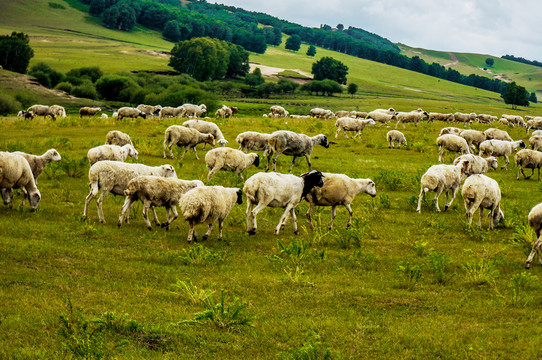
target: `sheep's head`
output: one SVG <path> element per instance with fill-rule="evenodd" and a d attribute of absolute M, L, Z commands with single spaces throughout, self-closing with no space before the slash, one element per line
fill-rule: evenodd
<path fill-rule="evenodd" d="M 329 148 L 329 144 L 326 136 L 322 134 L 319 134 L 319 145 L 320 145 L 326 148 Z"/>
<path fill-rule="evenodd" d="M 137 115 L 143 118 L 144 119 L 146 119 L 146 115 L 147 117 L 146 113 L 142 112 L 141 112 Z"/>
<path fill-rule="evenodd" d="M 260 163 L 260 159 L 258 154 L 255 154 L 255 157 L 253 163 L 254 166 L 259 167 Z"/>
<path fill-rule="evenodd" d="M 522 149 L 526 148 L 526 144 L 522 141 L 524 140 L 519 140 L 519 144 L 520 148 L 524 148 Z"/>
<path fill-rule="evenodd" d="M 28 194 L 30 205 L 30 207 L 32 211 L 36 210 L 38 206 L 41 199 L 41 195 L 38 189 L 36 187 L 35 191 L 29 191 Z"/>
<path fill-rule="evenodd" d="M 308 193 L 315 187 L 321 187 L 325 184 L 323 180 L 324 176 L 320 171 L 313 170 L 300 176 L 303 180 L 303 190 L 302 194 L 301 199 L 305 198 Z"/>
<path fill-rule="evenodd" d="M 46 152 L 45 157 L 51 161 L 60 161 L 61 159 L 61 157 L 59 153 L 55 149 L 51 149 Z"/>
<path fill-rule="evenodd" d="M 236 203 L 238 204 L 242 204 L 242 191 L 241 189 L 237 189 L 236 194 L 237 194 L 237 198 Z"/>
<path fill-rule="evenodd" d="M 496 170 L 498 166 L 498 161 L 496 157 L 491 156 L 485 159 L 488 163 L 488 168 Z"/>
<path fill-rule="evenodd" d="M 365 192 L 371 196 L 371 197 L 375 197 L 377 194 L 375 184 L 372 180 L 369 180 L 365 189 Z"/>
<path fill-rule="evenodd" d="M 12 189 L 10 188 L 2 188 L 1 191 L 1 196 L 5 205 L 9 205 L 12 201 Z"/>
<path fill-rule="evenodd" d="M 494 223 L 496 227 L 497 226 L 501 218 L 504 219 L 504 214 L 500 207 L 500 203 L 495 210 L 494 212 L 493 219 L 493 225 Z"/>
<path fill-rule="evenodd" d="M 174 167 L 169 164 L 164 164 L 166 165 L 161 165 L 162 173 L 164 177 L 178 178 L 177 177 Z"/>
<path fill-rule="evenodd" d="M 225 147 L 225 145 L 229 142 L 225 139 L 221 139 L 217 141 L 221 147 Z"/>
<path fill-rule="evenodd" d="M 206 140 L 205 141 L 214 147 L 215 145 L 215 139 L 213 135 L 211 134 L 207 134 Z"/>

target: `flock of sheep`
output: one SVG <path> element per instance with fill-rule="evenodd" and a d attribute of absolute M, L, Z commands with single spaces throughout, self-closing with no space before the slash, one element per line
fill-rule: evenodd
<path fill-rule="evenodd" d="M 105 224 L 102 205 L 109 192 L 126 197 L 118 218 L 118 226 L 129 222 L 130 209 L 134 201 L 141 200 L 144 204 L 143 215 L 146 226 L 152 230 L 147 211 L 152 208 L 155 225 L 167 228 L 178 217 L 177 206 L 190 226 L 188 241 L 196 240 L 195 225 L 208 224 L 204 240 L 210 235 L 215 221 L 219 223 L 218 240 L 222 238 L 223 222 L 235 204 L 242 204 L 242 192 L 247 198 L 246 224 L 248 234 L 255 234 L 257 227 L 256 216 L 266 207 L 281 207 L 284 211 L 275 229 L 276 235 L 292 217 L 294 233 L 298 233 L 295 208 L 304 198 L 310 205 L 306 215 L 312 230 L 311 216 L 315 206 L 332 206 L 332 216 L 328 228 L 332 228 L 337 205 L 343 205 L 349 212 L 348 227 L 353 219 L 351 204 L 358 193 L 376 196 L 375 183 L 370 179 L 353 179 L 344 174 L 324 173 L 312 170 L 300 176 L 275 172 L 277 158 L 282 154 L 293 157 L 289 172 L 294 168 L 296 157 L 305 157 L 311 170 L 310 156 L 315 145 L 330 147 L 326 135 L 320 134 L 313 137 L 284 130 L 266 134 L 249 131 L 238 134 L 236 140 L 240 150 L 224 147 L 228 143 L 216 123 L 198 119 L 207 110 L 205 105 L 185 104 L 176 108 L 142 105 L 135 108 L 121 108 L 113 115 L 120 119 L 151 116 L 159 110 L 159 117 L 194 117 L 180 125 L 172 125 L 165 130 L 163 145 L 163 157 L 173 157 L 172 146 L 185 147 L 181 160 L 191 148 L 197 160 L 196 145 L 201 144 L 220 147 L 208 151 L 205 158 L 209 181 L 219 170 L 235 172 L 243 181 L 242 173 L 251 165 L 259 166 L 260 156 L 247 151 L 262 151 L 267 160 L 267 171 L 257 173 L 246 180 L 242 189 L 217 186 L 206 186 L 199 180 L 178 180 L 174 167 L 168 164 L 155 167 L 134 163 L 124 163 L 128 156 L 138 160 L 138 153 L 128 135 L 116 130 L 107 133 L 105 144 L 88 150 L 90 192 L 86 198 L 83 216 L 88 218 L 88 205 L 101 192 L 97 200 L 98 217 Z M 518 165 L 517 179 L 531 177 L 537 168 L 539 181 L 542 159 L 542 117 L 523 117 L 512 115 L 503 115 L 500 120 L 494 116 L 483 114 L 450 114 L 428 113 L 422 109 L 398 113 L 392 108 L 364 112 L 332 111 L 318 108 L 312 109 L 309 115 L 291 115 L 283 107 L 274 105 L 264 117 L 320 118 L 327 119 L 336 118 L 336 139 L 341 131 L 355 131 L 358 137 L 367 125 L 385 124 L 396 120 L 395 126 L 434 120 L 467 124 L 475 121 L 488 124 L 495 121 L 508 125 L 536 129 L 529 141 L 532 150 L 521 140 L 514 141 L 506 131 L 493 128 L 482 131 L 453 127 L 444 127 L 436 140 L 439 151 L 439 162 L 445 162 L 446 150 L 456 154 L 452 165 L 440 164 L 431 166 L 421 178 L 421 188 L 416 211 L 421 213 L 421 204 L 426 193 L 432 191 L 436 193 L 434 200 L 436 211 L 440 211 L 438 200 L 443 191 L 446 196 L 445 210 L 450 207 L 461 185 L 467 220 L 471 225 L 474 212 L 480 208 L 479 228 L 481 224 L 484 209 L 489 209 L 490 229 L 494 228 L 504 215 L 501 206 L 501 192 L 497 182 L 484 174 L 490 169 L 497 169 L 498 157 L 505 157 L 502 169 L 506 169 L 511 154 L 516 151 L 515 160 Z M 12 206 L 12 189 L 20 189 L 29 200 L 31 209 L 36 209 L 42 196 L 36 186 L 38 177 L 49 162 L 61 160 L 57 150 L 52 149 L 40 156 L 19 153 L 0 152 L 0 188 L 4 204 Z M 533 208 L 528 217 L 530 226 L 536 231 L 537 239 L 525 264 L 528 269 L 536 253 L 542 265 L 540 230 L 542 226 L 542 203 Z M 19 113 L 19 117 L 49 116 L 53 118 L 66 115 L 63 107 L 35 105 Z M 406 145 L 407 141 L 403 133 L 397 130 L 387 132 L 388 147 Z M 216 117 L 230 117 L 239 109 L 223 106 L 216 113 Z M 80 117 L 96 115 L 102 109 L 84 107 L 79 110 Z M 156 215 L 155 207 L 165 207 L 167 220 L 162 225 Z M 532 169 L 531 175 L 525 176 L 524 168 Z M 268 172 L 272 159 L 274 172 Z"/>

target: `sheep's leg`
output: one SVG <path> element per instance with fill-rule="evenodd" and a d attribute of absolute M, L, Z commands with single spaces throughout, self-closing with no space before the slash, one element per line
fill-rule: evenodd
<path fill-rule="evenodd" d="M 535 255 L 538 255 L 539 261 L 541 260 L 540 247 L 542 244 L 542 237 L 538 236 L 537 241 L 533 244 L 532 249 L 526 261 L 525 269 L 529 269 L 532 261 Z"/>
<path fill-rule="evenodd" d="M 294 154 L 292 161 L 290 168 L 289 167 L 289 171 L 290 173 L 293 168 L 295 164 L 295 161 L 296 157 Z M 310 166 L 309 167 L 310 169 Z"/>
<path fill-rule="evenodd" d="M 455 199 L 457 191 L 458 191 L 459 187 L 454 187 L 456 188 L 451 189 L 446 192 L 446 201 L 448 198 L 448 191 L 452 191 L 452 198 L 451 198 L 449 203 L 445 204 L 445 211 L 449 208 Z"/>
<path fill-rule="evenodd" d="M 337 205 L 333 205 L 332 208 L 332 212 L 330 224 L 329 223 L 328 229 L 332 229 L 333 227 L 333 222 L 336 215 L 336 211 Z"/>
<path fill-rule="evenodd" d="M 220 169 L 220 167 L 216 166 L 214 167 L 209 171 L 208 176 L 208 180 L 211 180 L 215 173 L 216 174 Z"/>
<path fill-rule="evenodd" d="M 396 124 L 395 129 L 397 129 L 398 125 L 401 121 L 399 119 Z M 404 125 L 403 124 L 403 126 L 404 126 Z"/>
<path fill-rule="evenodd" d="M 250 231 L 249 230 L 249 235 L 252 235 L 256 233 L 257 228 L 256 217 L 257 219 L 257 214 L 262 210 L 269 204 L 261 202 L 257 204 L 257 205 L 252 211 L 253 224 L 252 228 L 252 232 Z"/>
<path fill-rule="evenodd" d="M 166 231 L 169 231 L 169 226 L 172 222 L 178 218 L 178 213 L 175 205 L 172 205 L 171 208 L 171 212 L 173 213 L 173 217 L 169 218 L 169 213 L 168 216 L 168 220 L 166 226 L 164 226 L 164 224 L 160 225 L 163 227 L 166 227 Z"/>
<path fill-rule="evenodd" d="M 99 190 L 97 184 L 93 184 L 92 183 L 90 192 L 87 196 L 85 200 L 85 203 L 83 217 L 86 218 L 87 218 L 88 212 L 88 207 L 90 203 L 90 202 L 97 194 Z"/>
<path fill-rule="evenodd" d="M 507 154 L 504 155 L 505 163 L 501 168 L 502 169 L 506 170 L 507 168 L 508 163 L 509 165 L 509 159 Z"/>
<path fill-rule="evenodd" d="M 416 208 L 416 212 L 421 213 L 421 204 L 423 200 L 425 194 L 423 186 L 422 185 L 421 190 L 419 196 L 417 210 Z"/>
<path fill-rule="evenodd" d="M 218 227 L 219 225 L 218 239 L 216 240 L 221 241 L 222 239 L 222 234 L 224 219 L 218 219 Z"/>
<path fill-rule="evenodd" d="M 311 202 L 307 211 L 306 215 L 309 225 L 311 231 L 314 230 L 314 227 L 312 223 L 312 213 L 316 205 Z"/>
<path fill-rule="evenodd" d="M 441 195 L 442 191 L 442 189 L 437 189 L 436 192 L 434 200 L 437 214 L 439 211 L 440 213 L 440 209 L 438 203 L 439 196 Z"/>
<path fill-rule="evenodd" d="M 151 208 L 153 212 L 154 219 L 154 223 L 158 226 L 161 226 L 161 224 L 159 220 L 156 212 L 156 208 L 153 206 L 151 206 Z M 169 219 L 169 211 L 167 207 L 166 208 L 166 215 Z"/>
<path fill-rule="evenodd" d="M 203 241 L 207 240 L 209 236 L 210 236 L 213 229 L 213 225 L 212 223 L 208 225 L 208 230 L 204 236 L 202 237 L 202 241 Z"/>
<path fill-rule="evenodd" d="M 481 230 L 482 222 L 483 212 L 483 208 L 479 207 L 480 212 L 479 216 L 479 220 L 478 225 L 479 230 Z M 490 225 L 490 229 L 492 229 L 492 221 L 491 219 Z M 490 214 L 491 216 L 491 211 Z"/>
<path fill-rule="evenodd" d="M 167 158 L 166 153 L 166 152 L 168 145 L 167 141 L 164 141 L 163 154 L 163 158 Z"/>
<path fill-rule="evenodd" d="M 102 191 L 97 201 L 97 206 L 99 218 L 101 223 L 104 224 L 106 223 L 103 213 L 103 210 L 102 205 L 105 199 L 109 192 L 109 191 L 102 189 Z"/>
<path fill-rule="evenodd" d="M 144 202 L 143 213 L 143 217 L 146 225 L 149 230 L 152 230 L 152 227 L 150 222 L 148 218 L 148 210 L 151 205 L 149 202 L 145 201 Z"/>
<path fill-rule="evenodd" d="M 189 226 L 190 226 L 188 234 L 188 240 L 187 238 L 188 243 L 191 243 L 193 241 L 197 241 L 197 235 L 195 229 L 195 223 L 191 222 L 190 222 Z"/>
<path fill-rule="evenodd" d="M 276 228 L 275 229 L 275 235 L 278 235 L 281 228 L 285 222 L 285 220 L 292 207 L 292 205 L 290 204 L 288 204 L 285 209 L 285 210 L 282 215 Z M 254 210 L 255 212 L 260 205 L 258 205 L 258 207 Z"/>
<path fill-rule="evenodd" d="M 250 235 L 254 235 L 256 232 L 256 222 L 254 217 L 253 219 L 253 204 L 248 198 L 247 200 L 247 206 L 246 217 L 247 231 Z"/>
<path fill-rule="evenodd" d="M 280 155 L 280 153 L 276 153 L 278 154 L 273 158 L 273 171 L 276 171 L 276 164 L 277 160 Z"/>
<path fill-rule="evenodd" d="M 442 146 L 440 146 L 439 149 L 439 162 L 443 162 L 443 160 L 444 150 Z"/>
<path fill-rule="evenodd" d="M 520 166 L 520 168 L 518 170 L 516 179 L 519 180 L 520 178 L 520 173 L 522 173 L 525 180 L 526 178 L 524 171 L 523 172 L 523 167 Z"/>
<path fill-rule="evenodd" d="M 22 191 L 23 195 L 22 203 L 21 206 L 24 207 L 26 202 L 26 198 L 28 197 L 28 193 L 24 187 L 21 187 L 20 190 Z"/>
<path fill-rule="evenodd" d="M 305 154 L 306 159 L 308 164 L 309 170 L 310 171 L 312 167 L 310 160 L 310 154 Z"/>
<path fill-rule="evenodd" d="M 355 134 L 354 138 L 357 137 L 359 138 L 361 134 L 361 130 L 359 130 L 356 132 L 356 136 Z"/>
<path fill-rule="evenodd" d="M 349 219 L 347 225 L 347 227 L 351 227 L 352 218 L 353 214 L 353 211 L 351 207 L 351 204 L 344 204 L 345 207 L 349 213 Z"/>
<path fill-rule="evenodd" d="M 335 135 L 335 139 L 338 139 L 338 135 L 341 129 L 342 128 L 338 127 Z"/>
<path fill-rule="evenodd" d="M 184 146 L 184 151 L 182 155 L 181 156 L 180 160 L 184 160 L 183 159 L 186 153 L 189 149 L 189 148 L 187 145 L 185 148 Z"/>
<path fill-rule="evenodd" d="M 265 171 L 268 172 L 270 168 L 270 161 L 272 157 L 272 153 L 270 150 L 267 154 L 267 166 Z M 264 152 L 265 155 L 265 151 L 267 151 L 266 149 Z"/>
<path fill-rule="evenodd" d="M 121 209 L 118 220 L 118 224 L 117 224 L 119 228 L 122 226 L 122 222 L 127 209 L 130 207 L 132 201 L 131 196 L 126 196 L 125 201 Z"/>
<path fill-rule="evenodd" d="M 344 136 L 348 139 L 349 138 L 347 134 L 346 129 L 343 128 L 343 132 Z"/>
<path fill-rule="evenodd" d="M 196 161 L 197 160 L 199 160 L 199 158 L 197 154 L 196 147 L 195 145 L 193 148 L 192 148 L 195 154 Z"/>
<path fill-rule="evenodd" d="M 290 211 L 290 212 L 292 219 L 293 222 L 294 234 L 297 235 L 299 234 L 297 223 L 297 218 L 295 213 L 295 209 L 293 206 Z"/>

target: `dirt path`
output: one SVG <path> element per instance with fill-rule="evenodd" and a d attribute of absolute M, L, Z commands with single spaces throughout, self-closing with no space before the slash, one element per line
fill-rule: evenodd
<path fill-rule="evenodd" d="M 447 53 L 450 55 L 452 62 L 442 65 L 445 67 L 454 66 L 452 65 L 457 65 L 459 62 L 457 58 L 454 53 L 450 52 Z"/>
<path fill-rule="evenodd" d="M 282 72 L 286 70 L 290 70 L 295 72 L 306 77 L 313 78 L 312 74 L 302 71 L 298 69 L 288 69 L 266 66 L 259 63 L 249 62 L 250 68 L 250 72 L 252 72 L 256 67 L 260 68 L 262 75 L 267 76 L 276 76 Z"/>

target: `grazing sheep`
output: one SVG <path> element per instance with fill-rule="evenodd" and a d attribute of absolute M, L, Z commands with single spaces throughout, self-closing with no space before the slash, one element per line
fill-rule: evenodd
<path fill-rule="evenodd" d="M 52 121 L 56 119 L 56 116 L 49 106 L 41 105 L 33 105 L 27 109 L 27 112 L 31 112 L 33 116 L 43 116 L 45 121 L 47 116 L 51 117 Z"/>
<path fill-rule="evenodd" d="M 220 107 L 215 113 L 215 117 L 218 118 L 228 118 L 232 117 L 233 113 L 230 107 L 223 105 L 221 109 Z"/>
<path fill-rule="evenodd" d="M 223 147 L 229 142 L 224 138 L 224 137 L 220 129 L 215 123 L 201 120 L 187 120 L 182 125 L 189 128 L 195 129 L 202 133 L 212 134 L 217 142 Z M 204 143 L 204 150 L 206 146 Z"/>
<path fill-rule="evenodd" d="M 536 130 L 530 135 L 533 136 L 542 136 L 542 130 Z"/>
<path fill-rule="evenodd" d="M 538 135 L 534 136 L 531 136 L 531 138 L 529 138 L 529 145 L 533 150 L 542 151 L 542 135 Z"/>
<path fill-rule="evenodd" d="M 208 171 L 208 181 L 214 176 L 214 174 L 220 170 L 233 171 L 239 176 L 241 180 L 244 180 L 242 173 L 245 169 L 252 165 L 258 167 L 260 162 L 259 159 L 259 155 L 255 153 L 246 154 L 239 150 L 223 147 L 225 148 L 218 148 L 208 151 L 205 157 L 206 166 Z"/>
<path fill-rule="evenodd" d="M 505 164 L 500 169 L 506 169 L 509 162 L 509 156 L 512 152 L 517 151 L 518 148 L 526 148 L 525 143 L 521 140 L 516 141 L 494 140 L 485 140 L 480 145 L 480 156 L 493 156 L 498 157 L 503 156 L 505 160 Z"/>
<path fill-rule="evenodd" d="M 102 206 L 105 199 L 110 192 L 115 195 L 119 195 L 124 196 L 124 192 L 127 188 L 129 181 L 138 176 L 149 175 L 177 178 L 175 170 L 170 164 L 152 167 L 141 164 L 124 163 L 124 162 L 104 160 L 96 163 L 90 167 L 89 176 L 90 193 L 86 196 L 83 217 L 87 219 L 88 207 L 91 201 L 98 193 L 101 189 L 101 193 L 97 201 L 97 206 L 99 218 L 101 223 L 105 224 Z"/>
<path fill-rule="evenodd" d="M 319 108 L 312 108 L 309 113 L 311 117 L 318 118 L 322 118 L 327 119 L 331 118 L 336 115 L 331 111 L 331 110 Z"/>
<path fill-rule="evenodd" d="M 392 130 L 387 133 L 386 138 L 388 143 L 388 147 L 391 148 L 395 148 L 394 143 L 395 142 L 397 142 L 397 145 L 399 149 L 402 144 L 407 145 L 407 141 L 403 133 L 399 131 L 395 130 Z"/>
<path fill-rule="evenodd" d="M 183 126 L 173 125 L 166 129 L 164 137 L 164 142 L 163 157 L 166 158 L 166 150 L 169 146 L 170 157 L 173 158 L 172 146 L 175 145 L 186 148 L 185 149 L 180 159 L 181 161 L 189 149 L 193 149 L 196 159 L 199 160 L 196 150 L 196 145 L 204 142 L 208 143 L 214 147 L 215 143 L 215 139 L 213 135 L 205 133 L 200 133 L 198 130 Z"/>
<path fill-rule="evenodd" d="M 389 110 L 374 110 L 368 113 L 367 115 L 367 119 L 372 119 L 376 122 L 378 122 L 382 124 L 386 124 L 391 121 L 393 120 L 397 120 L 397 116 L 394 109 L 390 108 Z"/>
<path fill-rule="evenodd" d="M 454 115 L 451 113 L 447 113 L 447 114 L 431 112 L 429 114 L 428 121 L 432 122 L 437 121 L 443 121 L 447 122 L 454 121 Z"/>
<path fill-rule="evenodd" d="M 542 152 L 528 149 L 524 149 L 517 152 L 515 156 L 515 163 L 519 166 L 517 176 L 517 180 L 519 180 L 520 171 L 523 175 L 524 179 L 529 179 L 534 174 L 534 170 L 538 168 L 538 179 L 540 182 L 540 169 L 542 166 Z M 530 168 L 532 171 L 530 176 L 526 176 L 524 172 L 524 168 Z"/>
<path fill-rule="evenodd" d="M 345 117 L 352 117 L 352 112 L 350 111 L 340 110 L 335 112 L 335 116 L 338 118 Z"/>
<path fill-rule="evenodd" d="M 363 119 L 367 118 L 368 114 L 367 112 L 353 111 L 351 112 L 351 116 L 359 119 Z"/>
<path fill-rule="evenodd" d="M 108 115 L 104 113 L 103 113 L 99 116 L 103 119 L 108 119 Z M 118 113 L 117 114 L 118 116 Z"/>
<path fill-rule="evenodd" d="M 36 184 L 37 186 L 37 179 L 41 174 L 45 168 L 50 162 L 55 161 L 61 161 L 61 157 L 59 153 L 54 149 L 50 149 L 40 156 L 36 155 L 29 154 L 22 152 L 13 152 L 13 154 L 21 155 L 26 159 L 30 166 Z"/>
<path fill-rule="evenodd" d="M 33 113 L 29 111 L 23 110 L 22 110 L 18 112 L 18 119 L 20 120 L 25 119 L 33 119 L 35 117 Z"/>
<path fill-rule="evenodd" d="M 510 115 L 504 114 L 500 117 L 506 119 L 510 125 L 514 126 L 516 125 L 524 127 L 526 127 L 523 117 L 522 117 L 518 115 Z"/>
<path fill-rule="evenodd" d="M 376 125 L 375 121 L 372 119 L 357 119 L 349 117 L 341 117 L 336 120 L 335 125 L 337 129 L 335 136 L 336 140 L 338 137 L 338 135 L 341 130 L 343 131 L 345 137 L 348 138 L 346 131 L 356 131 L 354 138 L 360 136 L 364 128 L 369 125 Z"/>
<path fill-rule="evenodd" d="M 272 133 L 268 141 L 269 142 L 270 150 L 267 161 L 267 172 L 269 169 L 269 162 L 272 156 L 275 155 L 273 159 L 273 171 L 276 171 L 276 162 L 278 157 L 282 154 L 293 156 L 292 163 L 289 170 L 290 172 L 295 164 L 296 157 L 305 156 L 310 170 L 311 166 L 310 158 L 314 145 L 320 145 L 328 149 L 329 144 L 325 135 L 321 134 L 311 137 L 304 134 L 298 134 L 294 132 L 285 130 L 280 130 Z"/>
<path fill-rule="evenodd" d="M 219 227 L 218 234 L 218 241 L 222 240 L 222 233 L 224 220 L 229 214 L 235 204 L 242 204 L 242 191 L 238 188 L 227 188 L 220 186 L 204 186 L 197 187 L 185 193 L 182 197 L 179 204 L 184 218 L 189 224 L 188 242 L 197 241 L 197 235 L 194 227 L 199 224 L 208 224 L 208 230 L 201 240 L 206 240 L 210 235 L 212 231 L 214 223 L 218 220 Z"/>
<path fill-rule="evenodd" d="M 153 116 L 155 112 L 156 112 L 162 109 L 162 106 L 160 105 L 153 106 L 149 105 L 141 104 L 137 106 L 138 111 L 139 110 L 147 116 Z"/>
<path fill-rule="evenodd" d="M 462 155 L 470 153 L 469 146 L 466 140 L 458 135 L 450 134 L 444 134 L 446 135 L 439 136 L 436 141 L 439 149 L 439 162 L 445 162 L 445 149 L 450 151 L 455 152 L 455 156 L 456 158 L 459 151 Z"/>
<path fill-rule="evenodd" d="M 447 128 L 442 128 L 439 134 L 439 136 L 446 135 L 444 134 L 449 134 L 460 135 L 466 129 L 462 129 L 454 127 L 445 127 Z"/>
<path fill-rule="evenodd" d="M 404 129 L 405 127 L 405 123 L 412 122 L 414 123 L 417 128 L 417 122 L 421 122 L 428 119 L 429 118 L 429 114 L 425 111 L 423 109 L 419 108 L 419 109 L 408 112 L 400 112 L 396 114 L 397 120 L 397 122 L 395 127 L 396 129 L 399 124 L 402 124 Z"/>
<path fill-rule="evenodd" d="M 134 160 L 138 160 L 138 153 L 135 149 L 132 144 L 126 144 L 122 146 L 114 145 L 103 145 L 99 146 L 89 149 L 87 153 L 87 157 L 91 166 L 99 161 L 108 160 L 119 161 L 124 162 L 128 156 L 132 157 Z"/>
<path fill-rule="evenodd" d="M 477 149 L 479 150 L 479 147 L 480 143 L 486 140 L 486 136 L 483 132 L 475 130 L 469 130 L 464 130 L 458 135 L 465 139 L 468 145 L 469 149 L 473 149 L 473 145 Z"/>
<path fill-rule="evenodd" d="M 229 106 L 229 107 L 232 111 L 232 115 L 234 115 L 238 113 L 239 112 L 239 108 L 234 106 Z"/>
<path fill-rule="evenodd" d="M 181 107 L 181 111 L 180 116 L 181 118 L 186 117 L 193 117 L 197 118 L 202 116 L 207 110 L 207 108 L 205 104 L 196 105 L 192 104 L 183 104 Z"/>
<path fill-rule="evenodd" d="M 79 109 L 80 118 L 82 118 L 83 116 L 87 116 L 91 117 L 95 115 L 101 111 L 101 108 L 97 107 L 83 107 Z"/>
<path fill-rule="evenodd" d="M 455 114 L 454 112 L 454 121 L 457 122 L 467 123 L 471 123 L 477 119 L 477 115 L 475 113 L 471 113 L 467 114 L 467 113 L 456 112 Z"/>
<path fill-rule="evenodd" d="M 419 214 L 421 211 L 421 205 L 426 192 L 433 191 L 436 193 L 434 201 L 435 201 L 436 212 L 440 212 L 438 201 L 439 197 L 442 192 L 445 192 L 446 196 L 445 209 L 446 210 L 450 207 L 463 180 L 466 176 L 470 165 L 469 161 L 463 161 L 453 165 L 445 165 L 443 164 L 431 166 L 424 174 L 421 179 L 421 190 L 419 196 L 418 205 L 416 210 Z M 449 192 L 452 191 L 452 197 L 449 203 L 448 202 Z"/>
<path fill-rule="evenodd" d="M 236 142 L 240 144 L 239 149 L 245 152 L 249 151 L 263 151 L 264 158 L 270 151 L 269 143 L 268 141 L 271 134 L 260 133 L 251 131 L 241 133 L 236 136 Z"/>
<path fill-rule="evenodd" d="M 488 209 L 491 219 L 489 228 L 490 230 L 497 226 L 501 217 L 504 218 L 504 215 L 500 207 L 501 197 L 501 192 L 498 183 L 493 179 L 482 174 L 476 174 L 470 176 L 466 179 L 462 189 L 462 194 L 466 211 L 466 216 L 470 227 L 472 224 L 472 219 L 475 211 L 479 208 L 480 212 L 478 227 L 481 230 L 481 225 L 483 213 L 483 209 Z"/>
<path fill-rule="evenodd" d="M 479 123 L 489 124 L 494 121 L 496 121 L 499 119 L 495 116 L 494 116 L 486 114 L 478 114 L 477 119 Z"/>
<path fill-rule="evenodd" d="M 257 214 L 267 206 L 272 207 L 279 207 L 285 209 L 278 224 L 275 229 L 275 234 L 279 234 L 280 229 L 285 226 L 289 216 L 293 218 L 293 224 L 294 234 L 298 234 L 297 224 L 295 210 L 296 206 L 305 198 L 314 187 L 320 187 L 324 185 L 322 173 L 314 170 L 300 176 L 296 176 L 291 174 L 283 174 L 274 172 L 270 173 L 266 173 L 260 172 L 250 177 L 245 183 L 243 190 L 247 197 L 247 210 L 246 215 L 247 227 L 247 231 L 250 235 L 254 235 L 257 230 Z"/>
<path fill-rule="evenodd" d="M 512 126 L 514 125 L 510 123 L 507 119 L 503 118 L 501 118 L 500 120 L 499 118 L 499 123 L 502 125 L 508 126 L 512 125 Z"/>
<path fill-rule="evenodd" d="M 274 115 L 271 117 L 283 117 L 285 118 L 289 116 L 289 112 L 282 107 L 283 106 L 274 105 L 270 107 L 270 114 Z"/>
<path fill-rule="evenodd" d="M 486 137 L 487 140 L 493 139 L 497 140 L 514 141 L 506 131 L 494 128 L 490 128 L 488 129 L 487 129 L 483 132 Z"/>
<path fill-rule="evenodd" d="M 127 144 L 131 144 L 133 147 L 133 144 L 129 135 L 120 131 L 116 130 L 111 130 L 113 131 L 109 131 L 106 135 L 106 139 L 105 144 L 108 145 L 115 145 L 122 146 Z"/>
<path fill-rule="evenodd" d="M 177 107 L 164 107 L 160 110 L 159 114 L 159 118 L 160 120 L 164 118 L 171 117 L 179 117 L 182 111 L 183 110 L 181 106 Z"/>
<path fill-rule="evenodd" d="M 465 154 L 467 155 L 462 155 L 458 157 L 454 160 L 453 165 L 457 165 L 460 161 L 469 161 L 469 168 L 466 174 L 468 175 L 479 174 L 486 174 L 490 168 L 496 170 L 498 166 L 497 158 L 490 156 L 486 158 L 481 157 L 473 154 Z"/>
<path fill-rule="evenodd" d="M 134 119 L 138 117 L 143 117 L 141 118 L 146 119 L 146 113 L 145 113 L 140 110 L 136 108 L 130 107 L 123 107 L 119 109 L 118 110 L 118 120 L 121 120 L 125 117 Z"/>
<path fill-rule="evenodd" d="M 290 118 L 295 119 L 308 119 L 312 117 L 309 115 L 296 115 L 292 114 L 291 113 Z"/>
<path fill-rule="evenodd" d="M 148 217 L 148 210 L 152 207 L 154 217 L 154 221 L 157 226 L 161 225 L 156 214 L 155 207 L 166 207 L 167 222 L 161 226 L 169 230 L 169 226 L 178 216 L 176 206 L 179 205 L 180 200 L 184 193 L 198 186 L 205 186 L 200 180 L 194 180 L 190 181 L 150 175 L 152 176 L 138 176 L 129 181 L 127 188 L 124 192 L 126 198 L 121 210 L 118 220 L 118 227 L 121 227 L 123 219 L 129 224 L 129 216 L 124 216 L 127 211 L 129 215 L 132 204 L 138 199 L 142 201 L 144 205 L 143 212 L 144 221 L 148 229 L 152 231 L 152 227 Z M 170 217 L 170 209 L 173 213 L 173 218 Z"/>
<path fill-rule="evenodd" d="M 23 192 L 25 196 L 22 205 L 24 206 L 24 201 L 28 195 L 31 210 L 36 210 L 41 199 L 41 194 L 37 188 L 31 168 L 28 162 L 23 156 L 6 152 L 0 152 L 0 189 L 2 189 L 2 196 L 5 205 L 12 207 L 12 189 L 20 188 Z"/>
<path fill-rule="evenodd" d="M 535 255 L 538 255 L 538 259 L 540 264 L 542 264 L 542 255 L 540 249 L 542 242 L 541 232 L 542 226 L 542 203 L 539 203 L 532 208 L 528 215 L 528 221 L 529 225 L 534 231 L 536 235 L 536 240 L 532 247 L 531 251 L 527 258 L 525 268 L 529 269 L 532 261 Z"/>
<path fill-rule="evenodd" d="M 314 229 L 311 216 L 316 206 L 332 206 L 332 212 L 331 221 L 327 229 L 333 228 L 333 223 L 336 213 L 336 209 L 338 205 L 343 205 L 349 213 L 349 219 L 346 227 L 351 226 L 353 212 L 351 204 L 358 193 L 366 193 L 373 197 L 377 196 L 374 182 L 370 179 L 353 179 L 343 174 L 323 173 L 323 180 L 324 182 L 322 187 L 314 187 L 307 195 L 305 199 L 309 202 L 310 206 L 306 214 L 311 231 Z"/>
<path fill-rule="evenodd" d="M 542 130 L 542 117 L 534 117 L 526 122 L 526 133 L 527 133 L 532 129 L 538 130 Z"/>
<path fill-rule="evenodd" d="M 50 110 L 54 115 L 58 117 L 64 118 L 66 117 L 66 113 L 65 108 L 59 105 L 52 105 L 51 107 L 50 105 Z"/>

